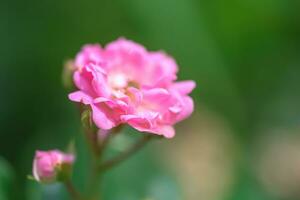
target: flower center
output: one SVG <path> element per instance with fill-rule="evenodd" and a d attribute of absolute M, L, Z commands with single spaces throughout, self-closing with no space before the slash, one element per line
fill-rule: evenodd
<path fill-rule="evenodd" d="M 128 80 L 125 74 L 121 73 L 113 73 L 108 76 L 108 84 L 109 84 L 111 88 L 116 89 L 121 89 L 127 87 L 128 83 Z"/>

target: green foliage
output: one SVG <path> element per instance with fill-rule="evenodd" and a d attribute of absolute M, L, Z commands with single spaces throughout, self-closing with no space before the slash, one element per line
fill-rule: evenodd
<path fill-rule="evenodd" d="M 0 199 L 3 200 L 8 200 L 13 197 L 13 187 L 15 176 L 13 171 L 10 165 L 1 157 L 0 158 Z"/>
<path fill-rule="evenodd" d="M 299 86 L 300 82 L 300 11 L 300 1 L 286 0 L 246 0 L 242 1 L 167 0 L 132 0 L 120 1 L 98 0 L 76 1 L 64 0 L 56 1 L 18 0 L 1 2 L 0 11 L 0 38 L 1 44 L 0 57 L 1 62 L 0 85 L 1 96 L 0 101 L 0 152 L 11 164 L 16 172 L 1 158 L 0 163 L 0 199 L 68 199 L 64 188 L 60 185 L 42 187 L 35 182 L 25 179 L 31 172 L 32 158 L 36 149 L 65 149 L 71 139 L 76 139 L 76 152 L 78 156 L 74 169 L 75 186 L 84 191 L 85 183 L 81 182 L 87 175 L 89 158 L 80 127 L 80 117 L 76 108 L 67 98 L 67 92 L 61 84 L 62 62 L 73 57 L 83 44 L 100 42 L 102 45 L 121 36 L 138 41 L 153 50 L 162 49 L 175 57 L 180 66 L 179 79 L 196 79 L 197 87 L 194 93 L 196 113 L 207 109 L 223 117 L 233 131 L 229 137 L 234 137 L 237 145 L 241 146 L 240 157 L 237 162 L 232 164 L 239 167 L 234 173 L 236 183 L 230 190 L 229 200 L 250 199 L 273 199 L 255 179 L 251 163 L 258 138 L 267 130 L 279 127 L 287 128 L 299 126 L 300 100 Z M 102 185 L 104 200 L 139 200 L 143 199 L 150 200 L 181 199 L 181 190 L 174 176 L 169 174 L 169 169 L 164 169 L 153 153 L 151 145 L 130 160 L 107 174 Z M 70 88 L 70 75 L 68 70 L 63 78 L 66 85 Z"/>

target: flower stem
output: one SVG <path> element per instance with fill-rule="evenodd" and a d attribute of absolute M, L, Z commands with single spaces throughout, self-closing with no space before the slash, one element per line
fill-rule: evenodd
<path fill-rule="evenodd" d="M 70 195 L 73 200 L 82 200 L 80 193 L 77 191 L 70 179 L 69 179 L 64 182 L 64 183 L 66 187 L 66 188 Z"/>
<path fill-rule="evenodd" d="M 113 137 L 120 133 L 122 129 L 125 126 L 121 124 L 121 125 L 118 126 L 112 129 L 107 133 L 106 137 L 103 138 L 100 143 L 100 157 L 101 157 L 106 149 L 107 146 Z"/>
<path fill-rule="evenodd" d="M 101 172 L 101 173 L 109 169 L 110 169 L 119 164 L 131 156 L 138 151 L 148 143 L 153 137 L 152 135 L 148 134 L 141 138 L 133 145 L 128 149 L 121 153 L 115 157 L 102 163 L 97 170 Z"/>
<path fill-rule="evenodd" d="M 101 180 L 101 176 L 100 172 L 98 172 L 96 168 L 95 168 L 91 174 L 94 176 L 90 178 L 89 188 L 88 197 L 89 200 L 99 200 L 101 196 L 100 186 Z"/>
<path fill-rule="evenodd" d="M 89 200 L 98 200 L 99 195 L 98 188 L 100 180 L 100 174 L 97 170 L 98 163 L 100 162 L 103 149 L 99 143 L 98 142 L 98 135 L 97 133 L 98 129 L 94 124 L 92 120 L 92 113 L 90 109 L 88 108 L 82 109 L 84 108 L 80 107 L 81 121 L 83 126 L 86 139 L 88 145 L 90 150 L 90 171 L 89 169 L 90 176 L 88 180 L 88 190 L 87 195 Z"/>
<path fill-rule="evenodd" d="M 100 154 L 100 148 L 98 144 L 97 132 L 97 128 L 95 126 L 92 121 L 92 113 L 90 109 L 86 109 L 84 110 L 81 106 L 80 108 L 81 120 L 84 130 L 86 139 L 90 149 L 91 153 L 95 160 L 97 159 L 97 158 Z"/>
<path fill-rule="evenodd" d="M 91 153 L 90 176 L 88 184 L 88 198 L 86 199 L 93 200 L 98 200 L 100 196 L 99 189 L 100 182 L 101 176 L 103 172 L 117 165 L 125 160 L 138 151 L 148 143 L 155 136 L 148 134 L 146 134 L 128 149 L 121 153 L 117 156 L 109 160 L 105 161 L 101 163 L 101 158 L 111 138 L 116 134 L 122 129 L 123 125 L 121 125 L 111 130 L 111 131 L 107 137 L 105 137 L 99 144 L 99 140 L 97 132 L 98 130 L 93 123 L 91 115 L 91 110 L 88 108 L 84 108 L 83 106 L 79 106 L 80 113 L 81 117 L 81 121 L 84 129 L 86 140 L 88 144 Z M 72 185 L 66 185 L 70 187 L 70 191 L 72 191 Z M 79 199 L 74 196 L 74 200 L 78 200 Z"/>

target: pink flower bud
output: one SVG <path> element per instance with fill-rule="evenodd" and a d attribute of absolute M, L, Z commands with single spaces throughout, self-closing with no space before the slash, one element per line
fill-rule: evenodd
<path fill-rule="evenodd" d="M 62 177 L 66 177 L 66 174 L 70 174 L 71 169 L 75 158 L 73 154 L 66 154 L 58 150 L 51 150 L 49 151 L 36 151 L 34 160 L 33 165 L 33 175 L 36 180 L 40 182 L 47 183 L 53 182 L 59 180 L 61 176 Z"/>

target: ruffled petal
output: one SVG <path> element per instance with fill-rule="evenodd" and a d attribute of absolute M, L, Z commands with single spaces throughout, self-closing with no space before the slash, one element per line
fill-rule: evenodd
<path fill-rule="evenodd" d="M 110 118 L 109 119 L 107 115 L 104 111 L 103 108 L 97 106 L 93 104 L 91 104 L 92 112 L 92 116 L 93 120 L 97 127 L 98 127 L 102 129 L 107 130 L 112 128 L 116 126 L 116 121 Z"/>
<path fill-rule="evenodd" d="M 87 94 L 81 91 L 75 91 L 77 92 L 70 93 L 68 96 L 71 101 L 80 102 L 87 105 L 88 103 L 89 105 L 92 101 L 92 98 Z"/>
<path fill-rule="evenodd" d="M 193 81 L 179 81 L 181 82 L 177 82 L 173 84 L 173 88 L 179 92 L 180 94 L 185 95 L 186 95 L 192 92 L 192 90 L 196 87 L 196 83 Z"/>
<path fill-rule="evenodd" d="M 87 64 L 94 63 L 94 64 L 98 64 L 103 62 L 102 55 L 102 51 L 103 51 L 100 45 L 98 44 L 87 44 L 89 45 L 85 45 L 80 52 L 76 55 L 75 62 L 76 67 L 81 68 Z"/>

